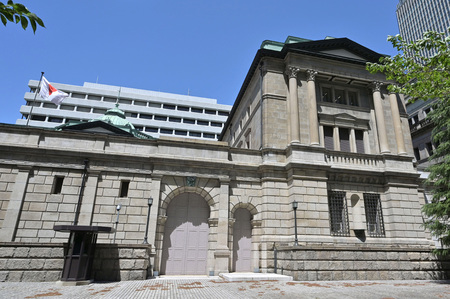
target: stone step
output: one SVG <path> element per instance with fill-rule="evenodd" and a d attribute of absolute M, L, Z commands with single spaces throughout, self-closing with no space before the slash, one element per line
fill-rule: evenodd
<path fill-rule="evenodd" d="M 262 273 L 242 272 L 238 272 L 236 273 L 220 273 L 219 276 L 220 277 L 226 281 L 268 281 L 266 280 L 273 281 L 292 281 L 294 277 L 290 276 L 272 273 Z"/>

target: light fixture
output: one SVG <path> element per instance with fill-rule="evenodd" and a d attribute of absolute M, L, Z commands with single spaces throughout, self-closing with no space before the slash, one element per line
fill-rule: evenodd
<path fill-rule="evenodd" d="M 153 199 L 151 196 L 148 200 L 148 207 L 147 220 L 145 234 L 143 242 L 143 244 L 148 244 L 148 230 L 149 226 L 150 210 L 153 203 Z"/>
<path fill-rule="evenodd" d="M 298 207 L 298 203 L 297 201 L 293 201 L 292 203 L 292 207 L 294 211 L 294 218 L 295 224 L 294 222 L 295 234 L 295 239 L 294 246 L 298 246 L 298 242 L 297 229 L 297 220 L 296 211 Z"/>

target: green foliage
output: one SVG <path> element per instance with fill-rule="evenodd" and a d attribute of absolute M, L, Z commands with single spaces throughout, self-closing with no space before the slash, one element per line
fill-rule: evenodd
<path fill-rule="evenodd" d="M 5 27 L 8 22 L 20 23 L 24 30 L 28 27 L 29 23 L 32 27 L 34 34 L 36 30 L 38 25 L 45 28 L 43 21 L 36 15 L 28 10 L 24 5 L 19 3 L 15 3 L 11 0 L 8 0 L 6 5 L 0 2 L 0 18 Z"/>
<path fill-rule="evenodd" d="M 388 39 L 399 52 L 396 56 L 382 58 L 379 63 L 368 63 L 367 68 L 371 73 L 380 72 L 385 74 L 387 79 L 396 81 L 398 85 L 389 86 L 390 90 L 409 96 L 409 100 L 413 102 L 418 99 L 435 99 L 432 112 L 427 115 L 435 125 L 432 134 L 432 140 L 436 148 L 431 158 L 434 163 L 429 168 L 430 173 L 427 183 L 432 186 L 433 197 L 430 203 L 424 205 L 422 210 L 426 218 L 424 226 L 430 230 L 433 235 L 440 239 L 443 245 L 443 249 L 435 249 L 434 253 L 440 255 L 448 255 L 450 251 L 450 224 L 449 220 L 450 214 L 450 36 L 445 37 L 446 33 L 426 32 L 420 40 L 410 43 L 405 42 L 400 35 L 388 36 Z M 427 56 L 427 52 L 433 55 Z"/>

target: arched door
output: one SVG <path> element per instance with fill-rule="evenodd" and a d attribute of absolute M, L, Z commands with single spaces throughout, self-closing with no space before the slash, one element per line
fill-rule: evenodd
<path fill-rule="evenodd" d="M 184 193 L 174 198 L 170 203 L 167 210 L 167 220 L 165 225 L 161 269 L 161 274 L 172 275 L 190 275 L 207 274 L 207 263 L 208 241 L 209 230 L 208 221 L 210 210 L 205 200 L 197 194 L 193 193 Z"/>
<path fill-rule="evenodd" d="M 235 218 L 235 222 L 233 226 L 233 271 L 238 272 L 251 272 L 251 249 L 252 245 L 251 240 L 251 217 L 250 213 L 247 209 L 239 208 L 234 213 Z"/>

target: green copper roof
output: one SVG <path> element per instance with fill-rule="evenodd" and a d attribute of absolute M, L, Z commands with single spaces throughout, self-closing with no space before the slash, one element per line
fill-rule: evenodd
<path fill-rule="evenodd" d="M 75 121 L 71 121 L 55 128 L 57 130 L 70 130 L 81 131 L 85 130 L 89 128 L 111 126 L 107 130 L 111 131 L 111 134 L 116 134 L 130 136 L 130 135 L 141 139 L 155 139 L 148 135 L 141 132 L 135 128 L 133 124 L 126 120 L 125 113 L 118 108 L 119 104 L 116 104 L 114 108 L 107 110 L 104 115 L 97 119 L 92 119 L 87 122 Z M 89 130 L 93 133 L 92 129 Z"/>
<path fill-rule="evenodd" d="M 125 113 L 121 110 L 118 108 L 119 104 L 116 104 L 114 108 L 107 110 L 107 112 L 103 116 L 96 120 L 101 120 L 110 124 L 121 127 L 130 127 L 131 129 L 135 129 L 135 128 L 127 119 L 126 121 Z M 92 121 L 96 121 L 94 120 L 89 120 Z"/>
<path fill-rule="evenodd" d="M 313 41 L 311 40 L 292 36 L 288 36 L 285 41 L 284 43 L 268 40 L 263 41 L 260 47 L 262 49 L 267 49 L 277 51 L 281 51 L 284 45 L 287 44 L 297 43 Z"/>

